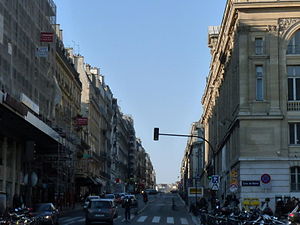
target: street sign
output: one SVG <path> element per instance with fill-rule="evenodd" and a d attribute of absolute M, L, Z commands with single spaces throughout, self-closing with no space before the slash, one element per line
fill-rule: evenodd
<path fill-rule="evenodd" d="M 238 185 L 236 184 L 231 184 L 229 190 L 230 188 L 230 192 L 234 193 L 235 192 L 238 190 Z"/>
<path fill-rule="evenodd" d="M 204 193 L 203 187 L 196 187 L 198 188 L 194 187 L 189 187 L 188 190 L 188 196 L 191 197 L 195 197 L 197 194 L 197 197 L 202 197 L 203 195 L 203 191 Z"/>
<path fill-rule="evenodd" d="M 271 180 L 271 176 L 268 174 L 264 174 L 262 175 L 261 176 L 261 182 L 265 184 L 271 183 L 270 182 Z"/>
<path fill-rule="evenodd" d="M 260 181 L 258 180 L 243 180 L 242 182 L 242 186 L 260 186 Z"/>
<path fill-rule="evenodd" d="M 217 183 L 213 183 L 211 187 L 211 191 L 212 190 L 216 191 L 219 190 L 219 184 Z"/>
<path fill-rule="evenodd" d="M 219 184 L 219 175 L 212 175 L 211 182 L 214 184 Z"/>
<path fill-rule="evenodd" d="M 213 190 L 219 190 L 219 187 L 220 179 L 219 175 L 212 175 L 209 185 L 212 191 Z"/>

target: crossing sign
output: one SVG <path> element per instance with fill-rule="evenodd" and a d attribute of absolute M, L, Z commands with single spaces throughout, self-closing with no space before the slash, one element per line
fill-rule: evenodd
<path fill-rule="evenodd" d="M 212 175 L 212 177 L 210 181 L 210 186 L 211 190 L 219 190 L 220 179 L 219 175 Z"/>
<path fill-rule="evenodd" d="M 219 179 L 220 181 L 219 175 L 212 175 L 211 182 L 214 184 L 219 184 Z"/>

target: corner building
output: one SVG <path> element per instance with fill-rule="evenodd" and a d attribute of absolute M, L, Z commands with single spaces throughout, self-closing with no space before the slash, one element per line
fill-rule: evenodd
<path fill-rule="evenodd" d="M 211 63 L 205 91 L 202 100 L 204 108 L 202 118 L 205 131 L 205 137 L 214 147 L 214 155 L 206 142 L 206 148 L 205 160 L 207 173 L 212 173 L 212 165 L 215 174 L 220 175 L 221 179 L 219 189 L 215 194 L 219 197 L 234 193 L 239 199 L 243 206 L 248 198 L 262 202 L 268 197 L 271 201 L 270 205 L 274 210 L 276 198 L 300 197 L 300 82 L 300 1 L 275 0 L 227 0 L 221 27 L 209 27 L 209 46 L 211 50 Z"/>

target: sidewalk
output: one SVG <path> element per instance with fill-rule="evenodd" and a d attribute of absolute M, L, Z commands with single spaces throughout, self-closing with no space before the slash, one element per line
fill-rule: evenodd
<path fill-rule="evenodd" d="M 183 200 L 179 194 L 178 195 L 179 198 L 185 206 L 187 211 L 191 217 L 193 222 L 194 222 L 195 225 L 201 225 L 200 217 L 192 215 L 194 214 L 190 212 L 189 209 L 188 204 L 187 206 L 184 200 Z"/>

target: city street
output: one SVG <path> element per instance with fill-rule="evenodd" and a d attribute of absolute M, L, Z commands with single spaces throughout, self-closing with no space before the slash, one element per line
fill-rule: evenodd
<path fill-rule="evenodd" d="M 166 193 L 168 194 L 161 193 L 156 195 L 149 195 L 149 200 L 147 204 L 143 203 L 141 198 L 139 198 L 138 214 L 133 211 L 131 213 L 131 220 L 128 222 L 125 221 L 124 216 L 124 210 L 122 207 L 118 207 L 119 212 L 119 216 L 114 220 L 114 224 L 119 225 L 124 224 L 139 225 L 146 224 L 144 225 L 153 224 L 160 224 L 189 225 L 194 225 L 193 221 L 191 217 L 187 211 L 184 204 L 181 200 L 177 194 Z M 80 225 L 85 224 L 84 212 L 81 209 L 80 211 L 76 210 L 77 211 L 71 211 L 64 216 L 60 218 L 59 224 L 63 225 Z M 172 199 L 174 199 L 175 207 L 176 208 L 172 209 Z"/>

